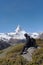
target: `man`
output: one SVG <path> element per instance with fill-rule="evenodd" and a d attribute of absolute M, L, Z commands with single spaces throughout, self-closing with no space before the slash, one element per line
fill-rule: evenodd
<path fill-rule="evenodd" d="M 30 38 L 30 37 L 27 33 L 23 35 L 26 37 L 26 42 L 22 50 L 21 54 L 24 54 L 22 53 L 30 47 L 36 47 L 37 48 L 36 44 L 36 40 L 34 38 Z"/>
<path fill-rule="evenodd" d="M 26 37 L 26 42 L 22 50 L 21 54 L 24 54 L 22 53 L 26 50 L 25 49 L 27 50 L 30 46 L 31 44 L 31 40 L 30 37 L 27 33 L 23 35 Z"/>

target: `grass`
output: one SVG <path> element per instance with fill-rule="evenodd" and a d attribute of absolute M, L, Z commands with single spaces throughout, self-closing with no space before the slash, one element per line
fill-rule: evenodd
<path fill-rule="evenodd" d="M 8 49 L 8 52 L 7 52 L 5 57 L 1 59 L 0 60 L 0 65 L 43 65 L 43 40 L 39 39 L 37 39 L 36 42 L 39 47 L 40 45 L 40 49 L 39 49 L 34 52 L 32 58 L 34 59 L 30 62 L 28 61 L 20 55 L 21 50 L 22 51 L 24 44 L 20 43 L 22 44 L 18 44 L 15 46 L 11 46 L 10 48 L 10 52 Z"/>
<path fill-rule="evenodd" d="M 43 39 L 36 39 L 36 42 L 38 46 L 43 47 Z"/>
<path fill-rule="evenodd" d="M 0 49 L 0 54 L 3 53 L 2 49 L 1 51 Z"/>

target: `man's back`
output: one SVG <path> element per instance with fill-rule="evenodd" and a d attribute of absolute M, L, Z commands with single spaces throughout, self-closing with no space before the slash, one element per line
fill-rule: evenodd
<path fill-rule="evenodd" d="M 26 45 L 30 46 L 31 40 L 29 35 L 26 39 Z"/>

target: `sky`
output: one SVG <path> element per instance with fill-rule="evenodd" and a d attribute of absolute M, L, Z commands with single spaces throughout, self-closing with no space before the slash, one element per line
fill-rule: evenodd
<path fill-rule="evenodd" d="M 3 32 L 1 33 L 6 32 L 13 32 L 16 28 L 18 24 L 20 25 L 22 29 L 28 32 L 43 32 L 43 0 L 0 0 L 0 32 Z"/>

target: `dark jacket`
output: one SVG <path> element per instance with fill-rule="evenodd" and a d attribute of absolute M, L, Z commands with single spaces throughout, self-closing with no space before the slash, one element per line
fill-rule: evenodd
<path fill-rule="evenodd" d="M 25 34 L 26 39 L 26 43 L 25 46 L 28 47 L 36 46 L 36 40 L 33 38 L 29 38 L 31 37 L 27 34 Z"/>
<path fill-rule="evenodd" d="M 27 36 L 26 39 L 26 46 L 30 46 L 31 42 L 30 36 Z"/>

